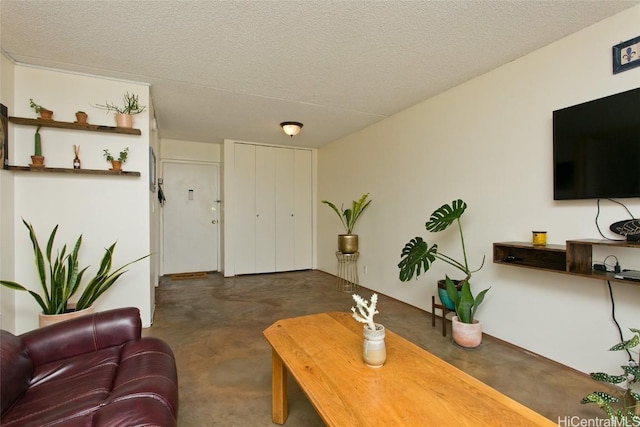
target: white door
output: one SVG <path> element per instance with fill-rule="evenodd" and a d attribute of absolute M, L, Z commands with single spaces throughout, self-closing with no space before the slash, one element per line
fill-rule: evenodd
<path fill-rule="evenodd" d="M 276 148 L 276 178 L 275 189 L 276 211 L 276 238 L 275 242 L 276 258 L 276 271 L 290 271 L 296 269 L 294 264 L 295 256 L 295 228 L 294 223 L 295 219 L 294 212 L 295 207 L 294 174 L 294 149 Z"/>
<path fill-rule="evenodd" d="M 235 256 L 235 274 L 250 274 L 256 272 L 256 171 L 255 145 L 236 143 L 235 148 L 235 170 L 236 190 L 232 196 L 236 198 L 237 212 L 233 214 L 237 225 L 235 231 L 236 239 L 234 252 Z"/>
<path fill-rule="evenodd" d="M 191 272 L 218 271 L 218 251 L 219 207 L 218 187 L 219 172 L 218 165 L 165 162 L 163 169 L 163 190 L 167 201 L 163 208 L 163 274 Z"/>
<path fill-rule="evenodd" d="M 276 149 L 271 147 L 261 146 L 256 146 L 255 155 L 256 163 L 255 186 L 256 220 L 255 243 L 255 273 L 275 272 L 275 242 L 276 238 L 275 229 L 275 157 Z"/>

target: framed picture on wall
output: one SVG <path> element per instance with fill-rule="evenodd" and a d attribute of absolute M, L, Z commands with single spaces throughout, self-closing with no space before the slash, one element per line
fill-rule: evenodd
<path fill-rule="evenodd" d="M 7 107 L 0 103 L 0 159 L 2 159 L 2 167 L 7 170 L 9 166 L 8 153 L 8 112 Z"/>
<path fill-rule="evenodd" d="M 615 74 L 640 66 L 640 36 L 635 38 L 621 43 L 617 45 L 613 46 L 613 74 Z"/>

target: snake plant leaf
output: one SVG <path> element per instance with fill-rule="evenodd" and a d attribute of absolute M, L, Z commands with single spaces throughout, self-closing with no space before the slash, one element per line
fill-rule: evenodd
<path fill-rule="evenodd" d="M 447 229 L 454 221 L 459 220 L 466 209 L 467 205 L 463 200 L 458 199 L 449 204 L 444 204 L 433 212 L 429 220 L 425 225 L 427 230 L 433 232 L 438 232 Z"/>
<path fill-rule="evenodd" d="M 408 242 L 404 247 L 401 253 L 402 259 L 398 265 L 400 269 L 399 276 L 400 280 L 405 282 L 413 278 L 415 273 L 416 279 L 420 274 L 429 270 L 430 266 L 436 259 L 437 245 L 435 244 L 430 247 L 428 245 L 421 237 L 415 237 Z"/>
<path fill-rule="evenodd" d="M 598 372 L 596 373 L 591 373 L 590 375 L 593 380 L 614 384 L 618 384 L 622 382 L 627 380 L 627 376 L 618 375 L 610 375 L 606 373 Z"/>
<path fill-rule="evenodd" d="M 610 348 L 610 351 L 624 350 L 632 348 L 637 346 L 640 345 L 640 332 L 636 332 L 636 335 L 630 339 L 617 344 Z M 630 330 L 634 331 L 633 329 Z"/>

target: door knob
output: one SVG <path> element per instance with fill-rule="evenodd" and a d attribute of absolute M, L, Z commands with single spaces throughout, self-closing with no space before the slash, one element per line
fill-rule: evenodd
<path fill-rule="evenodd" d="M 218 222 L 218 221 L 214 219 L 214 220 L 211 221 L 212 224 L 217 224 Z"/>

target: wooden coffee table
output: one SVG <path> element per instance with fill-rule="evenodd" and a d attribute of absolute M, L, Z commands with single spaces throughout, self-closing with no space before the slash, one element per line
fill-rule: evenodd
<path fill-rule="evenodd" d="M 292 374 L 326 425 L 331 426 L 468 426 L 558 426 L 546 418 L 388 330 L 386 334 L 387 361 L 382 368 L 368 368 L 362 360 L 362 324 L 356 322 L 349 313 L 324 313 L 277 321 L 263 332 L 272 347 L 272 421 L 282 425 L 288 417 L 287 398 L 287 371 Z"/>

